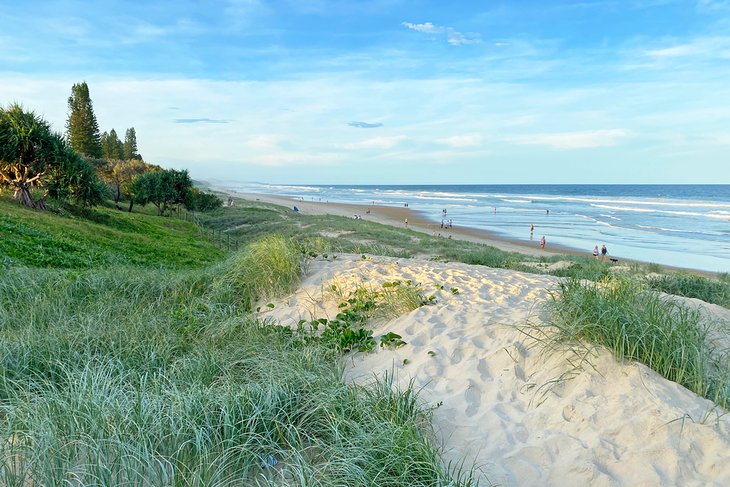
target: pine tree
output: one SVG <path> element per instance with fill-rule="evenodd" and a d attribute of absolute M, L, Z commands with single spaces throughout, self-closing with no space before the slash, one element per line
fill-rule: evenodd
<path fill-rule="evenodd" d="M 119 139 L 115 130 L 111 129 L 109 133 L 104 132 L 101 137 L 101 141 L 103 152 L 103 158 L 108 161 L 113 160 L 119 160 L 123 159 L 122 143 Z"/>
<path fill-rule="evenodd" d="M 123 155 L 125 160 L 140 159 L 141 161 L 141 156 L 137 152 L 137 146 L 136 133 L 134 127 L 126 129 L 125 140 L 123 146 Z"/>
<path fill-rule="evenodd" d="M 90 157 L 101 158 L 103 153 L 98 123 L 95 116 L 87 84 L 84 82 L 80 84 L 74 84 L 72 88 L 72 95 L 68 98 L 69 111 L 69 115 L 66 126 L 67 133 L 66 135 L 71 148 L 79 153 L 84 154 Z"/>

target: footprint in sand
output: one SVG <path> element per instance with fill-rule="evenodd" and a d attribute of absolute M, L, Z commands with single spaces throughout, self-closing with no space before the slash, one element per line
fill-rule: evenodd
<path fill-rule="evenodd" d="M 524 382 L 527 379 L 525 374 L 524 369 L 521 365 L 517 364 L 516 364 L 514 368 L 515 376 L 520 380 Z"/>
<path fill-rule="evenodd" d="M 485 359 L 480 359 L 478 364 L 477 367 L 477 371 L 479 372 L 481 380 L 484 381 L 490 380 L 492 376 L 488 367 L 487 363 Z"/>
<path fill-rule="evenodd" d="M 468 382 L 467 388 L 464 394 L 464 398 L 468 405 L 465 411 L 466 417 L 471 417 L 479 411 L 481 404 L 481 389 L 474 381 L 470 380 Z"/>
<path fill-rule="evenodd" d="M 451 356 L 451 365 L 455 365 L 459 364 L 462 360 L 463 355 L 461 349 L 461 347 L 457 347 L 454 351 Z"/>
<path fill-rule="evenodd" d="M 562 416 L 563 418 L 566 422 L 571 422 L 572 418 L 575 413 L 575 407 L 572 405 L 568 405 L 563 408 Z"/>

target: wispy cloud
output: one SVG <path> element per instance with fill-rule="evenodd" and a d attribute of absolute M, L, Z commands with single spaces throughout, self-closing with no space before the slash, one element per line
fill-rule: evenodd
<path fill-rule="evenodd" d="M 250 149 L 261 151 L 268 151 L 280 148 L 279 147 L 279 144 L 283 141 L 283 137 L 276 135 L 259 135 L 251 138 L 246 141 L 245 145 Z"/>
<path fill-rule="evenodd" d="M 390 136 L 370 138 L 359 142 L 344 145 L 345 149 L 390 149 L 398 145 L 408 139 L 408 137 L 403 135 L 396 136 Z"/>
<path fill-rule="evenodd" d="M 726 0 L 698 0 L 696 4 L 698 11 L 705 13 L 715 13 L 719 11 L 730 11 L 730 1 Z"/>
<path fill-rule="evenodd" d="M 449 26 L 442 26 L 436 25 L 431 22 L 420 23 L 402 22 L 402 25 L 407 28 L 421 33 L 437 35 L 445 35 L 448 43 L 455 46 L 481 43 L 481 40 L 478 34 L 472 33 L 462 33 Z"/>
<path fill-rule="evenodd" d="M 550 147 L 554 149 L 565 150 L 592 148 L 615 146 L 631 136 L 630 132 L 624 129 L 607 129 L 603 130 L 581 131 L 556 133 L 540 134 L 513 137 L 508 140 L 519 145 L 540 145 Z"/>
<path fill-rule="evenodd" d="M 232 120 L 222 119 L 198 118 L 182 118 L 178 119 L 174 119 L 174 123 L 181 124 L 194 124 L 198 123 L 219 124 L 226 124 L 232 122 Z"/>
<path fill-rule="evenodd" d="M 348 125 L 357 128 L 376 128 L 381 127 L 384 125 L 381 123 L 371 123 L 359 121 L 352 121 L 347 124 Z"/>
<path fill-rule="evenodd" d="M 466 134 L 453 136 L 444 138 L 436 139 L 437 143 L 451 147 L 457 148 L 474 147 L 482 146 L 483 138 L 480 134 L 472 134 Z"/>
<path fill-rule="evenodd" d="M 647 50 L 645 55 L 657 59 L 664 59 L 685 57 L 706 58 L 726 58 L 729 51 L 730 53 L 730 37 L 722 36 L 710 36 L 706 37 L 699 37 L 691 39 L 687 42 L 664 47 Z"/>

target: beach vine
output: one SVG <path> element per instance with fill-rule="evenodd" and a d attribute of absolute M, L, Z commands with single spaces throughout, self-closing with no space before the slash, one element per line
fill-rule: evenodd
<path fill-rule="evenodd" d="M 434 295 L 426 297 L 418 284 L 410 280 L 396 280 L 383 283 L 379 289 L 369 289 L 362 285 L 349 292 L 338 306 L 339 312 L 333 319 L 321 318 L 310 320 L 301 320 L 297 323 L 296 332 L 300 339 L 306 342 L 317 341 L 340 352 L 358 351 L 363 352 L 371 352 L 377 345 L 372 330 L 366 329 L 366 324 L 370 319 L 378 317 L 391 318 L 411 311 L 419 307 L 433 304 L 437 301 Z M 380 337 L 380 347 L 399 348 L 407 344 L 398 333 L 389 332 Z M 335 295 L 342 296 L 343 292 L 337 283 L 332 283 L 327 290 Z"/>

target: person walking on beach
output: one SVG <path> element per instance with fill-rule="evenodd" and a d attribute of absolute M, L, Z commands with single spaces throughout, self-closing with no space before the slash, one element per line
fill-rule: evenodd
<path fill-rule="evenodd" d="M 608 253 L 607 248 L 605 244 L 603 244 L 601 250 L 602 261 L 606 259 Z"/>
<path fill-rule="evenodd" d="M 406 217 L 404 221 L 406 227 L 408 227 L 408 220 Z"/>
<path fill-rule="evenodd" d="M 534 226 L 534 224 L 530 224 L 530 240 L 533 240 Z"/>
<path fill-rule="evenodd" d="M 543 249 L 545 248 L 546 242 L 545 236 L 543 235 L 540 240 L 540 248 Z"/>
<path fill-rule="evenodd" d="M 595 245 L 593 250 L 592 254 L 594 258 L 597 258 L 599 254 L 599 250 L 597 245 Z"/>

